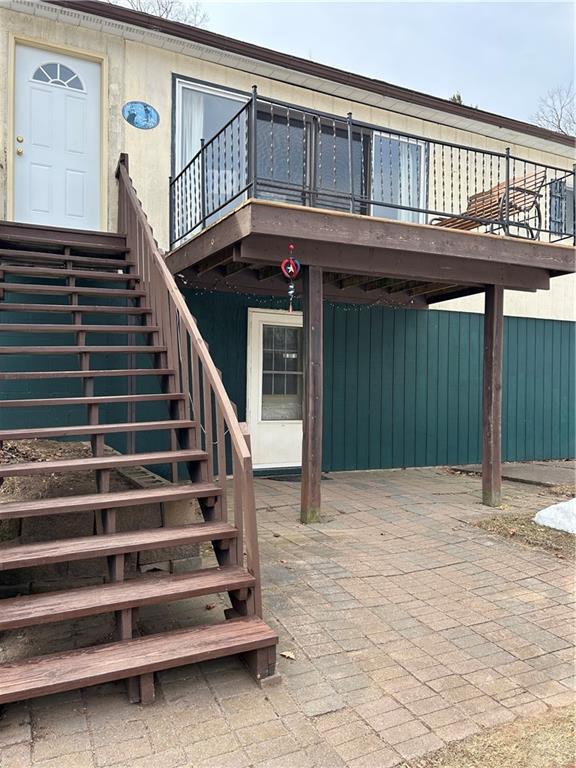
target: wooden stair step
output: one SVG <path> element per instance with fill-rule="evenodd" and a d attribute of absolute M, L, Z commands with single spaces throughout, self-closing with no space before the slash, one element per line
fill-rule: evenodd
<path fill-rule="evenodd" d="M 43 262 L 51 264 L 71 262 L 86 266 L 93 265 L 101 267 L 128 268 L 132 264 L 124 259 L 122 259 L 88 256 L 87 255 L 61 254 L 30 250 L 20 250 L 4 248 L 0 248 L 0 259 L 3 257 L 12 260 L 32 261 L 33 263 Z"/>
<path fill-rule="evenodd" d="M 236 539 L 238 533 L 237 529 L 227 523 L 211 522 L 171 528 L 160 528 L 74 538 L 21 545 L 0 546 L 0 571 L 54 563 L 96 558 L 205 542 Z"/>
<path fill-rule="evenodd" d="M 172 401 L 185 399 L 184 394 L 175 392 L 166 393 L 160 392 L 149 394 L 138 394 L 102 396 L 86 396 L 36 399 L 10 399 L 0 401 L 0 408 L 29 407 L 38 407 L 72 405 L 116 404 L 146 402 L 153 401 Z"/>
<path fill-rule="evenodd" d="M 0 233 L 0 242 L 13 243 L 20 245 L 36 246 L 41 249 L 49 249 L 55 247 L 62 248 L 69 248 L 76 251 L 84 251 L 88 253 L 111 254 L 122 254 L 129 253 L 130 249 L 124 244 L 119 244 L 122 237 L 117 235 L 111 238 L 101 238 L 99 242 L 91 241 L 84 238 L 75 238 L 73 234 L 52 238 L 44 232 L 34 234 L 28 233 Z"/>
<path fill-rule="evenodd" d="M 205 499 L 220 496 L 222 492 L 219 486 L 208 482 L 165 485 L 105 493 L 86 494 L 78 496 L 36 499 L 31 501 L 23 501 L 0 503 L 0 520 L 79 512 L 135 506 L 141 504 L 149 504 L 201 498 Z"/>
<path fill-rule="evenodd" d="M 74 378 L 93 378 L 114 377 L 119 376 L 123 377 L 142 376 L 173 376 L 175 372 L 174 369 L 164 368 L 147 368 L 145 369 L 115 369 L 101 370 L 35 371 L 13 372 L 0 372 L 0 381 L 19 380 L 55 379 Z"/>
<path fill-rule="evenodd" d="M 45 267 L 5 265 L 0 261 L 0 271 L 9 274 L 23 276 L 29 275 L 64 279 L 68 277 L 73 277 L 78 279 L 95 280 L 104 280 L 108 282 L 121 281 L 119 282 L 140 281 L 140 276 L 136 274 L 120 274 L 116 272 L 110 272 L 73 269 L 61 269 Z"/>
<path fill-rule="evenodd" d="M 52 312 L 95 314 L 128 314 L 135 315 L 137 314 L 148 315 L 152 314 L 152 309 L 148 307 L 117 306 L 95 305 L 48 304 L 28 303 L 13 303 L 4 301 L 0 301 L 0 311 L 11 312 L 41 312 L 45 313 Z"/>
<path fill-rule="evenodd" d="M 152 452 L 133 454 L 116 454 L 78 459 L 69 459 L 6 464 L 0 465 L 0 477 L 6 477 L 25 476 L 78 471 L 91 471 L 104 469 L 137 466 L 145 466 L 157 464 L 167 464 L 179 462 L 193 462 L 206 461 L 207 453 L 199 449 L 186 449 L 182 450 Z"/>
<path fill-rule="evenodd" d="M 63 323 L 55 324 L 38 324 L 8 323 L 4 324 L 0 323 L 0 332 L 30 332 L 39 334 L 42 333 L 76 333 L 80 332 L 95 333 L 118 333 L 127 335 L 134 333 L 139 333 L 148 334 L 158 332 L 161 328 L 156 325 L 116 325 L 82 324 Z"/>
<path fill-rule="evenodd" d="M 108 682 L 189 664 L 274 646 L 278 641 L 277 634 L 258 617 L 244 617 L 222 623 L 189 628 L 118 642 L 0 665 L 0 703 L 12 702 L 33 696 L 40 696 Z"/>
<path fill-rule="evenodd" d="M 158 575 L 133 579 L 123 582 L 105 584 L 56 592 L 28 595 L 1 601 L 0 631 L 67 620 L 140 606 L 193 598 L 198 596 L 242 589 L 254 586 L 255 578 L 243 568 L 236 566 L 227 566 L 199 570 L 181 575 Z"/>
<path fill-rule="evenodd" d="M 0 442 L 24 439 L 43 439 L 55 437 L 78 436 L 86 436 L 102 434 L 108 434 L 124 432 L 191 429 L 196 427 L 196 421 L 174 420 L 169 420 L 146 422 L 135 422 L 53 427 L 49 427 L 22 429 L 0 430 Z"/>
<path fill-rule="evenodd" d="M 100 296 L 108 298 L 139 298 L 146 295 L 145 290 L 131 289 L 103 288 L 82 287 L 74 286 L 63 286 L 28 284 L 5 282 L 0 282 L 0 289 L 8 293 L 49 294 L 81 295 Z"/>
<path fill-rule="evenodd" d="M 20 355 L 67 355 L 85 353 L 125 353 L 154 354 L 166 351 L 166 346 L 161 345 L 157 346 L 141 344 L 143 345 L 115 345 L 105 346 L 93 345 L 45 346 L 4 346 L 0 347 L 0 355 L 7 355 L 11 354 Z"/>

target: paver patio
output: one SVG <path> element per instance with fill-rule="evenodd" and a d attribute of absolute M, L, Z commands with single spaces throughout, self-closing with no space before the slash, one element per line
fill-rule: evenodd
<path fill-rule="evenodd" d="M 482 730 L 573 702 L 573 567 L 552 555 L 491 536 L 467 523 L 492 511 L 481 506 L 479 478 L 453 475 L 441 469 L 415 470 L 334 474 L 322 484 L 327 521 L 306 528 L 299 523 L 299 484 L 258 479 L 257 493 L 266 618 L 280 632 L 279 652 L 292 652 L 294 659 L 279 656 L 280 685 L 259 689 L 238 661 L 226 660 L 161 673 L 158 700 L 149 708 L 128 705 L 122 684 L 113 684 L 6 707 L 0 723 L 1 768 L 181 768 L 342 768 L 387 768 Z M 532 486 L 510 483 L 504 485 L 505 503 L 511 508 L 539 510 L 554 498 Z M 221 619 L 224 600 L 208 605 L 201 601 L 192 607 Z M 191 610 L 190 602 L 173 607 L 175 624 Z M 153 629 L 155 608 L 141 614 L 143 625 Z"/>

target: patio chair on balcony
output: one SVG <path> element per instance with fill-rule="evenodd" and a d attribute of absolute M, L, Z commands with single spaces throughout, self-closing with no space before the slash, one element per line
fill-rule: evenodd
<path fill-rule="evenodd" d="M 469 196 L 466 210 L 457 216 L 435 218 L 430 223 L 437 226 L 462 230 L 473 230 L 483 225 L 488 225 L 488 231 L 494 232 L 502 227 L 506 235 L 510 235 L 510 228 L 515 227 L 525 230 L 527 236 L 532 239 L 537 239 L 542 226 L 542 216 L 540 206 L 541 191 L 546 179 L 546 171 L 542 169 L 531 174 L 511 179 L 506 193 L 506 182 L 502 182 L 485 191 Z"/>

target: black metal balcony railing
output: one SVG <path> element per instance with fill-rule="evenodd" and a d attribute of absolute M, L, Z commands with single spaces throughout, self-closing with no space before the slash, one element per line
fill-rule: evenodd
<path fill-rule="evenodd" d="M 498 233 L 556 242 L 575 238 L 574 168 L 568 170 L 526 160 L 509 154 L 477 149 L 393 131 L 353 120 L 351 113 L 344 119 L 258 97 L 255 88 L 251 99 L 211 140 L 203 142 L 200 150 L 170 182 L 170 229 L 172 245 L 205 227 L 250 197 L 464 230 Z"/>

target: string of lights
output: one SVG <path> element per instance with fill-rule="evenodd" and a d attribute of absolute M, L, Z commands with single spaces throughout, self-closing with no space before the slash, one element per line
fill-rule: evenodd
<path fill-rule="evenodd" d="M 230 283 L 223 275 L 214 286 L 201 288 L 191 285 L 183 275 L 179 274 L 175 276 L 179 285 L 185 289 L 187 297 L 199 297 L 214 294 L 223 294 L 230 293 L 237 296 L 242 296 L 249 300 L 250 304 L 263 307 L 269 307 L 273 304 L 277 304 L 285 300 L 278 296 L 254 294 L 244 290 L 239 290 L 237 285 Z M 376 307 L 383 307 L 396 310 L 409 308 L 405 301 L 400 302 L 388 294 L 383 294 L 368 303 L 336 301 L 329 299 L 325 299 L 324 304 L 341 310 L 345 312 L 360 312 Z M 301 300 L 296 293 L 293 300 L 295 311 L 301 311 Z M 409 304 L 414 304 L 413 299 Z"/>
<path fill-rule="evenodd" d="M 179 276 L 179 281 L 186 290 L 186 297 L 198 297 L 213 294 L 221 294 L 230 293 L 236 296 L 244 296 L 252 304 L 262 307 L 268 307 L 272 304 L 289 303 L 280 296 L 264 296 L 246 291 L 239 291 L 238 287 L 226 281 L 218 284 L 226 289 L 224 291 L 221 287 L 201 288 L 191 285 L 186 279 Z M 344 312 L 359 312 L 378 307 L 383 307 L 387 309 L 408 309 L 407 303 L 395 301 L 391 296 L 382 296 L 369 303 L 350 303 L 325 299 L 324 304 L 330 307 L 336 307 Z M 300 298 L 297 293 L 294 299 L 294 309 L 299 312 L 302 308 Z"/>

